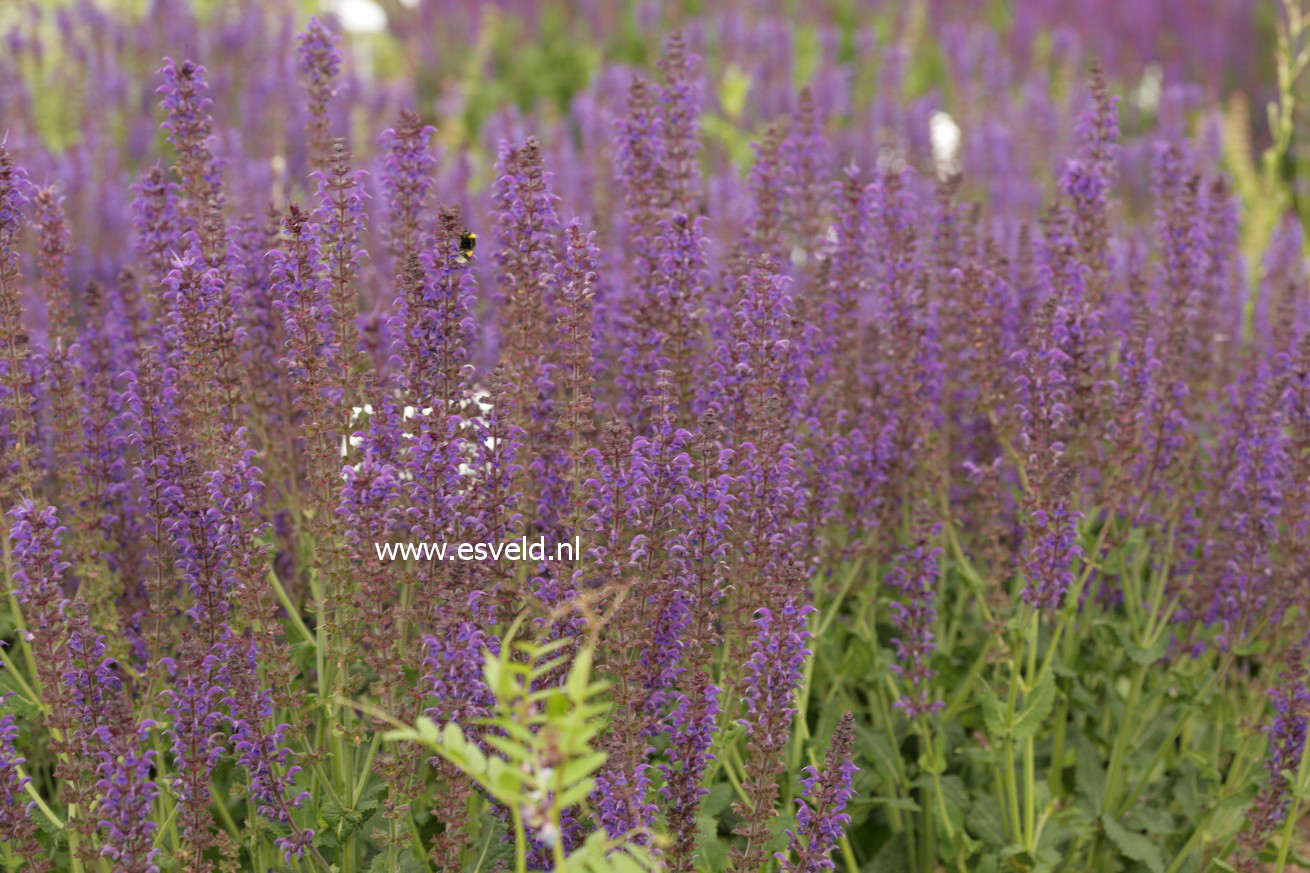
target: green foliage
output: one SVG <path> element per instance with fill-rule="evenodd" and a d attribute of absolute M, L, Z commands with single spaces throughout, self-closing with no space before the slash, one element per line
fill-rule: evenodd
<path fill-rule="evenodd" d="M 656 869 L 656 856 L 648 849 L 632 841 L 610 839 L 602 830 L 591 834 L 579 848 L 566 857 L 560 836 L 563 811 L 584 804 L 596 785 L 594 777 L 608 756 L 594 747 L 594 740 L 604 727 L 609 706 L 602 698 L 607 683 L 591 680 L 594 641 L 575 652 L 572 638 L 542 643 L 515 639 L 517 624 L 510 629 L 498 655 L 488 652 L 484 667 L 485 680 L 496 699 L 495 715 L 479 723 L 475 735 L 451 721 L 442 727 L 424 717 L 414 727 L 390 732 L 388 740 L 421 742 L 459 770 L 511 813 L 513 821 L 516 871 L 526 871 L 527 834 L 553 849 L 555 869 L 564 873 L 636 873 Z M 558 681 L 560 672 L 568 669 L 563 682 Z"/>

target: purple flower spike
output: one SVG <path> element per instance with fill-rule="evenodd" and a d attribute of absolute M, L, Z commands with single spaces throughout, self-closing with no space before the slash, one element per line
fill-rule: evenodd
<path fill-rule="evenodd" d="M 801 782 L 802 797 L 797 799 L 797 830 L 788 832 L 790 857 L 784 853 L 777 853 L 783 873 L 818 873 L 835 868 L 831 853 L 841 839 L 851 817 L 844 812 L 847 803 L 857 794 L 851 786 L 852 775 L 858 770 L 851 759 L 854 736 L 854 721 L 852 713 L 846 712 L 834 733 L 826 755 L 822 773 L 812 766 L 805 767 L 806 776 Z"/>
<path fill-rule="evenodd" d="M 905 689 L 895 706 L 912 719 L 931 714 L 943 706 L 942 702 L 934 699 L 930 681 L 936 673 L 929 665 L 936 646 L 934 627 L 936 620 L 936 594 L 939 578 L 939 559 L 942 551 L 934 543 L 940 530 L 934 525 L 921 539 L 901 551 L 893 571 L 887 576 L 887 584 L 901 593 L 902 599 L 892 603 L 893 621 L 898 630 L 895 646 L 899 662 L 891 668 L 905 683 Z"/>

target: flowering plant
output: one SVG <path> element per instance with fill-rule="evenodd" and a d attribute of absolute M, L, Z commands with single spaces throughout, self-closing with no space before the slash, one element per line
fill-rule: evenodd
<path fill-rule="evenodd" d="M 1278 58 L 1267 130 L 1253 132 L 1226 86 L 1256 88 L 1239 52 L 1201 51 L 1145 68 L 1139 53 L 1167 40 L 1143 11 L 1144 42 L 1104 52 L 1114 16 L 1073 38 L 1049 3 L 1015 0 L 1016 21 L 1053 24 L 1036 38 L 938 2 L 928 12 L 808 10 L 794 23 L 744 0 L 686 15 L 677 29 L 604 3 L 573 18 L 389 2 L 393 32 L 345 39 L 335 17 L 301 23 L 295 3 L 250 1 L 208 10 L 160 2 L 144 18 L 87 3 L 1 16 L 0 111 L 12 126 L 0 146 L 0 492 L 5 598 L 0 624 L 0 858 L 15 871 L 712 871 L 1254 871 L 1305 863 L 1298 835 L 1309 789 L 1310 298 L 1297 159 L 1310 15 L 1290 0 L 1271 18 Z M 475 560 L 435 561 L 377 548 L 400 542 L 490 544 Z M 438 59 L 416 29 L 437 11 L 475 33 Z M 543 550 L 515 561 L 494 544 L 531 541 Z M 1233 65 L 1232 83 L 1201 74 L 1216 56 Z"/>

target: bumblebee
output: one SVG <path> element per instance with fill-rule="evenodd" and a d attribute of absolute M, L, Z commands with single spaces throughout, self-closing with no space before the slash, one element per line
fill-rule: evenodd
<path fill-rule="evenodd" d="M 468 261 L 473 258 L 476 245 L 477 235 L 470 231 L 466 230 L 461 233 L 459 243 L 460 255 L 464 261 Z"/>

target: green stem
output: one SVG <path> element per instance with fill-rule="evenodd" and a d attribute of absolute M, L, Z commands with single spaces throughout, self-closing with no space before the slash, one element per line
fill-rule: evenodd
<path fill-rule="evenodd" d="M 1135 718 L 1144 683 L 1147 665 L 1138 664 L 1134 672 L 1125 706 L 1123 719 L 1118 731 L 1108 767 L 1107 781 L 1101 810 L 1114 813 L 1118 800 L 1124 760 L 1135 733 Z"/>
<path fill-rule="evenodd" d="M 1030 732 L 1025 740 L 1024 755 L 1024 823 L 1025 845 L 1030 852 L 1035 851 L 1037 834 L 1036 821 L 1036 791 L 1035 732 Z M 1027 670 L 1029 695 L 1036 686 L 1037 652 L 1040 630 L 1040 610 L 1034 610 L 1028 632 L 1029 636 L 1027 647 Z"/>
<path fill-rule="evenodd" d="M 1304 741 L 1293 791 L 1291 807 L 1287 813 L 1282 831 L 1279 852 L 1274 873 L 1284 873 L 1299 819 L 1303 796 L 1310 785 L 1310 744 Z"/>

